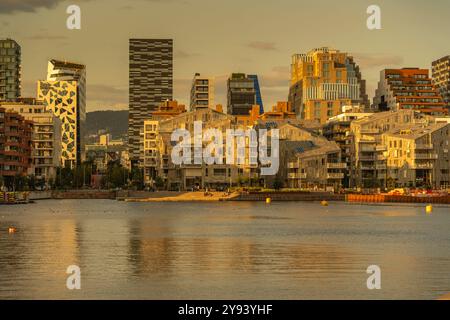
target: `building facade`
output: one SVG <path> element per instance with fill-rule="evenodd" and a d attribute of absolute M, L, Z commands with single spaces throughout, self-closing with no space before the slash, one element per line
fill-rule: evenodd
<path fill-rule="evenodd" d="M 444 100 L 448 107 L 450 107 L 450 55 L 446 56 L 437 60 L 432 63 L 432 75 L 433 83 L 436 88 Z"/>
<path fill-rule="evenodd" d="M 404 68 L 402 69 L 385 69 L 380 72 L 380 80 L 375 93 L 373 109 L 380 111 L 395 111 L 403 109 L 409 109 L 418 111 L 422 113 L 434 116 L 445 115 L 449 112 L 439 92 L 433 84 L 429 76 L 429 72 L 427 69 L 411 68 Z"/>
<path fill-rule="evenodd" d="M 17 42 L 11 39 L 0 39 L 0 101 L 13 101 L 21 96 L 21 47 Z"/>
<path fill-rule="evenodd" d="M 373 114 L 372 113 L 350 112 L 346 112 L 331 118 L 327 122 L 323 127 L 322 132 L 323 136 L 330 141 L 335 141 L 341 150 L 341 162 L 345 163 L 344 178 L 342 182 L 343 186 L 347 188 L 350 186 L 350 169 L 352 164 L 351 145 L 352 141 L 350 133 L 350 126 L 353 121 L 367 117 Z"/>
<path fill-rule="evenodd" d="M 275 128 L 279 129 L 280 147 L 280 167 L 278 173 L 278 180 L 283 182 L 283 186 L 289 188 L 328 189 L 339 190 L 342 186 L 342 181 L 344 177 L 345 163 L 341 163 L 341 151 L 338 145 L 333 141 L 329 141 L 325 138 L 304 127 L 299 123 L 280 122 L 276 124 L 270 121 L 265 123 L 266 127 Z"/>
<path fill-rule="evenodd" d="M 296 54 L 292 56 L 291 71 L 291 85 L 288 99 L 296 113 L 301 119 L 314 120 L 318 121 L 323 124 L 331 117 L 341 113 L 343 105 L 350 105 L 356 103 L 360 104 L 367 108 L 369 107 L 369 101 L 366 93 L 365 82 L 362 78 L 359 68 L 351 56 L 346 53 L 326 47 L 322 47 L 311 51 L 305 54 Z"/>
<path fill-rule="evenodd" d="M 151 117 L 151 112 L 156 110 L 161 102 L 168 100 L 173 100 L 173 39 L 129 39 L 129 122 L 128 137 L 129 155 L 133 165 L 138 165 L 143 158 L 143 145 L 142 137 L 144 126 L 144 121 Z"/>
<path fill-rule="evenodd" d="M 390 188 L 397 187 L 404 187 L 443 188 L 448 188 L 450 179 L 449 173 L 450 167 L 450 156 L 449 152 L 450 146 L 450 124 L 446 123 L 421 123 L 413 125 L 409 125 L 395 128 L 383 134 L 382 143 L 385 147 L 387 151 L 387 173 L 388 185 Z"/>
<path fill-rule="evenodd" d="M 33 131 L 31 141 L 32 148 L 31 159 L 31 164 L 28 170 L 28 175 L 33 175 L 36 179 L 45 181 L 47 184 L 56 178 L 57 169 L 60 165 L 61 155 L 61 122 L 59 118 L 54 115 L 51 111 L 47 110 L 42 102 L 35 99 L 21 99 L 16 102 L 8 102 L 0 103 L 0 107 L 2 107 L 9 111 L 17 112 L 26 120 L 31 121 L 33 125 Z"/>
<path fill-rule="evenodd" d="M 61 133 L 61 165 L 65 167 L 73 167 L 82 163 L 85 157 L 86 93 L 86 69 L 85 65 L 65 61 L 53 60 L 49 60 L 48 67 L 47 81 L 38 81 L 38 99 L 43 101 L 46 108 L 54 113 L 61 121 L 62 128 Z"/>
<path fill-rule="evenodd" d="M 414 110 L 402 110 L 396 111 L 391 111 L 376 113 L 364 118 L 352 121 L 350 127 L 350 153 L 351 157 L 350 180 L 350 187 L 375 188 L 387 188 L 387 160 L 386 147 L 382 142 L 382 134 L 397 127 L 407 125 L 412 125 L 421 120 L 416 119 Z"/>
<path fill-rule="evenodd" d="M 254 79 L 250 78 L 246 75 L 242 73 L 233 73 L 227 82 L 227 113 L 231 115 L 248 115 L 252 108 L 256 103 L 256 96 L 255 83 Z"/>
<path fill-rule="evenodd" d="M 207 107 L 214 108 L 214 78 L 201 76 L 199 73 L 196 73 L 192 82 L 190 97 L 190 111 L 194 111 L 197 108 L 209 108 Z"/>
<path fill-rule="evenodd" d="M 16 181 L 15 180 L 16 176 L 26 176 L 29 169 L 32 165 L 31 150 L 32 152 L 32 138 L 33 126 L 32 122 L 27 120 L 16 112 L 12 111 L 7 111 L 4 107 L 0 107 L 0 173 L 1 181 L 0 185 L 14 189 Z"/>

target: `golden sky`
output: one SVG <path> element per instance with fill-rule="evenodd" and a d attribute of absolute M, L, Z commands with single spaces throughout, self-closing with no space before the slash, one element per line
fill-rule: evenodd
<path fill-rule="evenodd" d="M 0 38 L 10 37 L 18 41 L 22 48 L 22 64 L 23 95 L 35 96 L 36 81 L 46 77 L 47 61 L 52 58 L 87 64 L 87 111 L 106 109 L 126 109 L 128 101 L 128 38 L 174 38 L 174 98 L 183 103 L 188 103 L 192 77 L 197 72 L 216 77 L 216 103 L 226 104 L 226 79 L 231 72 L 241 72 L 259 75 L 263 99 L 266 110 L 278 101 L 287 99 L 289 80 L 289 67 L 292 54 L 306 52 L 313 48 L 327 46 L 351 53 L 361 68 L 363 76 L 367 81 L 369 97 L 372 98 L 381 70 L 387 67 L 415 67 L 430 68 L 432 61 L 450 53 L 450 44 L 448 36 L 450 32 L 450 0 L 313 0 L 128 0 L 0 0 Z M 73 3 L 81 7 L 82 21 L 81 30 L 67 30 L 66 25 L 66 8 Z M 382 30 L 369 31 L 366 26 L 367 7 L 373 4 L 380 5 L 382 16 Z"/>

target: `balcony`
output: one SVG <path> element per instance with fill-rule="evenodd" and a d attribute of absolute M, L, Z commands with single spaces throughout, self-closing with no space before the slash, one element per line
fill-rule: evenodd
<path fill-rule="evenodd" d="M 430 163 L 426 163 L 428 164 L 413 164 L 411 167 L 411 169 L 418 170 L 432 170 L 434 167 L 434 165 Z"/>
<path fill-rule="evenodd" d="M 288 178 L 291 179 L 306 179 L 307 175 L 306 173 L 288 173 Z"/>
<path fill-rule="evenodd" d="M 371 162 L 376 160 L 376 157 L 374 156 L 360 156 L 359 159 L 361 161 L 371 161 Z"/>
<path fill-rule="evenodd" d="M 384 145 L 377 145 L 375 149 L 377 151 L 387 151 L 387 147 Z"/>
<path fill-rule="evenodd" d="M 434 147 L 433 144 L 416 144 L 415 147 L 416 150 L 433 150 Z"/>
<path fill-rule="evenodd" d="M 380 132 L 379 129 L 361 129 L 361 134 L 378 134 Z"/>
<path fill-rule="evenodd" d="M 362 146 L 361 149 L 362 152 L 374 152 L 376 150 L 375 146 Z"/>
<path fill-rule="evenodd" d="M 289 163 L 288 164 L 288 168 L 290 169 L 299 168 L 299 164 L 295 162 L 291 162 Z"/>
<path fill-rule="evenodd" d="M 413 158 L 416 159 L 430 160 L 434 160 L 438 159 L 438 155 L 433 153 L 427 153 L 425 154 L 415 154 Z"/>
<path fill-rule="evenodd" d="M 328 173 L 327 175 L 327 179 L 343 179 L 344 177 L 344 173 Z"/>
<path fill-rule="evenodd" d="M 361 168 L 361 170 L 367 171 L 371 171 L 375 170 L 375 166 L 373 165 L 363 165 L 359 168 Z"/>
<path fill-rule="evenodd" d="M 327 163 L 327 168 L 330 169 L 345 169 L 347 168 L 347 164 L 345 163 Z"/>

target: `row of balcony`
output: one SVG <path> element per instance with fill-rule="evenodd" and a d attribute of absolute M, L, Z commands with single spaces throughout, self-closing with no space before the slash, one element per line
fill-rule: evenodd
<path fill-rule="evenodd" d="M 345 163 L 334 163 L 330 162 L 326 164 L 326 165 L 328 169 L 345 169 L 347 168 L 347 164 Z M 290 169 L 299 169 L 299 164 L 295 162 L 290 162 L 287 167 Z"/>
<path fill-rule="evenodd" d="M 416 154 L 418 153 L 416 153 L 413 158 L 416 159 L 422 159 L 429 160 L 427 159 L 434 160 L 438 159 L 438 155 L 434 153 Z"/>
<path fill-rule="evenodd" d="M 288 179 L 305 179 L 307 178 L 307 174 L 305 173 L 288 173 Z M 343 179 L 344 177 L 344 173 L 327 173 L 327 179 Z"/>

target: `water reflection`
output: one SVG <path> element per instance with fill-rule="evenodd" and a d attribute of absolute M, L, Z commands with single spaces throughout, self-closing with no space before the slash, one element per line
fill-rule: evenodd
<path fill-rule="evenodd" d="M 266 299 L 280 298 L 301 299 L 344 298 L 348 299 L 411 298 L 435 298 L 450 291 L 449 265 L 450 240 L 448 232 L 450 221 L 447 208 L 436 208 L 432 217 L 423 214 L 421 208 L 410 207 L 362 206 L 334 204 L 327 208 L 314 203 L 277 203 L 270 206 L 256 203 L 190 204 L 163 203 L 139 204 L 96 200 L 68 201 L 45 201 L 27 206 L 13 207 L 0 207 L 0 298 L 120 299 L 137 298 L 199 299 L 203 298 Z M 365 269 L 372 264 L 378 264 L 382 269 L 383 276 L 382 291 L 376 292 L 367 290 Z M 82 290 L 74 292 L 65 289 L 66 267 L 74 264 L 80 266 L 82 271 Z M 14 234 L 7 234 L 8 226 L 15 226 L 19 231 Z"/>

